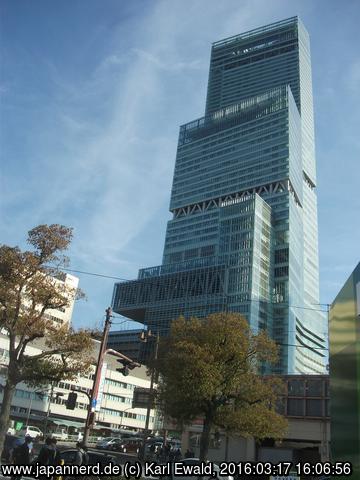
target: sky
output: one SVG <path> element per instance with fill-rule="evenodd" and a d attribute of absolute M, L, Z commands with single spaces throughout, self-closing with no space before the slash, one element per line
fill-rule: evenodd
<path fill-rule="evenodd" d="M 312 54 L 317 163 L 321 303 L 331 303 L 359 260 L 360 232 L 360 200 L 359 190 L 360 168 L 360 76 L 359 35 L 360 2 L 356 0 L 132 0 L 0 0 L 0 166 L 0 243 L 25 247 L 27 231 L 39 224 L 60 223 L 74 228 L 74 239 L 69 253 L 72 269 L 129 279 L 136 278 L 138 269 L 161 264 L 166 223 L 171 217 L 168 210 L 179 126 L 204 114 L 211 42 L 298 14 L 310 33 Z M 77 274 L 88 299 L 76 305 L 73 316 L 74 326 L 100 327 L 107 307 L 111 302 L 114 280 L 100 277 Z M 132 326 L 127 321 L 116 329 Z"/>

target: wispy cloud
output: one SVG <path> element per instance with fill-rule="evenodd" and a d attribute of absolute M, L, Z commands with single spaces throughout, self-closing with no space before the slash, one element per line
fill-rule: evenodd
<path fill-rule="evenodd" d="M 132 50 L 141 58 L 153 64 L 157 67 L 164 70 L 171 71 L 178 71 L 199 69 L 204 67 L 205 63 L 199 59 L 192 60 L 188 62 L 182 61 L 173 62 L 171 61 L 166 62 L 162 61 L 160 57 L 157 57 L 151 53 L 144 50 L 138 49 L 137 48 Z"/>
<path fill-rule="evenodd" d="M 189 3 L 185 9 L 183 1 L 168 2 L 164 0 L 153 3 L 152 9 L 142 16 L 133 18 L 126 24 L 115 25 L 109 34 L 109 47 L 100 57 L 86 77 L 74 75 L 60 67 L 50 58 L 40 59 L 51 89 L 45 103 L 41 103 L 41 92 L 38 93 L 39 115 L 27 131 L 31 163 L 27 177 L 8 177 L 3 208 L 13 212 L 5 223 L 9 236 L 17 237 L 26 228 L 41 223 L 61 222 L 75 227 L 75 237 L 71 253 L 72 264 L 86 270 L 133 276 L 140 261 L 143 242 L 157 242 L 157 258 L 151 261 L 160 262 L 163 238 L 148 239 L 147 229 L 156 216 L 161 215 L 164 225 L 169 215 L 167 212 L 176 147 L 178 125 L 202 115 L 204 107 L 210 43 L 222 37 L 231 35 L 259 23 L 259 12 L 264 23 L 273 15 L 265 0 L 257 3 L 228 0 L 225 4 L 203 0 Z M 81 312 L 89 312 L 106 288 L 108 299 L 111 295 L 111 283 L 101 287 L 86 280 L 82 282 L 90 300 Z M 136 256 L 132 247 L 139 251 Z"/>
<path fill-rule="evenodd" d="M 75 238 L 71 253 L 73 267 L 128 277 L 134 275 L 139 264 L 160 262 L 163 239 L 158 230 L 158 225 L 164 225 L 169 217 L 167 210 L 176 150 L 178 125 L 203 115 L 204 110 L 209 57 L 211 42 L 298 13 L 298 2 L 277 0 L 270 2 L 266 0 L 225 0 L 221 2 L 197 0 L 191 2 L 158 0 L 139 13 L 101 26 L 102 45 L 88 28 L 84 39 L 91 47 L 91 62 L 80 59 L 78 65 L 70 67 L 65 51 L 63 63 L 58 63 L 55 51 L 43 57 L 32 67 L 32 56 L 26 57 L 26 89 L 17 92 L 14 87 L 5 92 L 8 130 L 13 143 L 5 142 L 7 165 L 3 173 L 1 205 L 3 234 L 6 242 L 19 243 L 26 229 L 40 223 L 61 222 L 75 227 Z M 89 318 L 96 305 L 110 301 L 112 282 L 101 284 L 83 280 L 90 302 L 82 311 Z M 353 66 L 349 76 L 348 87 L 355 90 L 359 76 L 359 64 Z M 304 9 L 313 8 L 310 1 Z"/>

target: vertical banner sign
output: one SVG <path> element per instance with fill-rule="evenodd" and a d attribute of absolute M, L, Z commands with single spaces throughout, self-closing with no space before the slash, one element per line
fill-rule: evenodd
<path fill-rule="evenodd" d="M 107 367 L 107 363 L 103 363 L 101 371 L 100 380 L 97 394 L 95 407 L 95 411 L 100 411 L 101 403 L 103 395 Z"/>

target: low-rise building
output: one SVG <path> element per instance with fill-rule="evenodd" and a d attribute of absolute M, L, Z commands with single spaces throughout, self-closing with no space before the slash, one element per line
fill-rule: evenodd
<path fill-rule="evenodd" d="M 63 425 L 71 432 L 83 429 L 86 417 L 89 401 L 88 395 L 92 389 L 95 370 L 95 365 L 89 375 L 81 375 L 74 381 L 65 380 L 55 384 L 33 389 L 22 383 L 17 385 L 11 409 L 11 417 L 13 426 L 19 429 L 25 424 L 38 426 L 42 431 L 50 429 L 54 430 L 56 426 Z M 132 401 L 135 387 L 149 388 L 150 380 L 143 365 L 132 370 L 127 377 L 115 369 L 122 367 L 116 361 L 116 357 L 106 354 L 104 361 L 106 369 L 100 408 L 96 413 L 96 427 L 113 430 L 122 429 L 141 430 L 145 428 L 146 408 L 132 408 Z M 0 334 L 0 356 L 2 367 L 0 379 L 0 384 L 4 384 L 4 375 L 8 358 L 8 337 L 4 334 Z M 75 390 L 78 395 L 74 411 L 66 408 L 67 395 Z M 26 352 L 30 355 L 41 352 L 41 341 L 37 341 L 28 347 Z M 94 359 L 97 358 L 100 342 L 94 340 Z M 152 429 L 154 414 L 151 410 L 149 425 Z M 0 403 L 2 398 L 2 394 L 0 390 Z"/>
<path fill-rule="evenodd" d="M 224 432 L 214 432 L 211 441 L 209 452 L 209 459 L 217 462 L 227 460 L 236 462 L 240 461 L 287 462 L 308 462 L 329 461 L 330 429 L 329 404 L 329 375 L 287 375 L 283 377 L 285 385 L 285 393 L 279 400 L 278 411 L 288 419 L 288 428 L 282 440 L 267 439 L 262 442 L 257 442 L 253 437 L 246 438 L 239 436 L 227 437 Z M 182 437 L 182 447 L 183 451 L 190 447 L 198 456 L 200 436 L 202 429 L 202 422 L 200 418 L 184 431 Z"/>
<path fill-rule="evenodd" d="M 70 325 L 75 302 L 74 293 L 78 288 L 79 282 L 79 278 L 73 275 L 59 271 L 56 277 L 53 277 L 55 283 L 63 287 L 65 291 L 69 293 L 69 297 L 71 297 L 69 304 L 65 307 L 57 309 L 51 309 L 47 310 L 44 316 L 54 321 L 54 323 L 58 325 L 62 324 L 66 324 Z"/>

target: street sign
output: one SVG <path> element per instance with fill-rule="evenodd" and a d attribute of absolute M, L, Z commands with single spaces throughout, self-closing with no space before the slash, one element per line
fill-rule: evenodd
<path fill-rule="evenodd" d="M 132 406 L 132 408 L 147 408 L 149 404 L 150 400 L 150 388 L 135 387 L 133 395 Z M 153 407 L 153 400 L 152 398 L 151 406 Z"/>
<path fill-rule="evenodd" d="M 94 404 L 93 406 L 97 412 L 100 411 L 101 404 L 102 400 L 105 382 L 105 379 L 107 367 L 107 363 L 104 362 L 102 366 L 100 377 L 99 385 L 97 395 L 95 402 L 95 406 Z"/>

